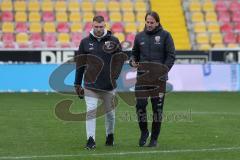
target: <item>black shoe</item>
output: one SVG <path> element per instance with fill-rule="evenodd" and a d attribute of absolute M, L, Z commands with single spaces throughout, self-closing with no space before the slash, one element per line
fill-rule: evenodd
<path fill-rule="evenodd" d="M 94 137 L 89 137 L 89 139 L 88 140 L 85 148 L 89 150 L 94 149 L 96 148 L 96 144 L 93 138 Z"/>
<path fill-rule="evenodd" d="M 147 131 L 148 132 L 143 132 L 142 131 L 141 136 L 139 140 L 139 146 L 142 147 L 146 144 L 147 139 L 149 136 L 149 132 Z"/>
<path fill-rule="evenodd" d="M 149 145 L 148 143 L 148 147 L 157 147 L 157 140 L 151 139 Z"/>
<path fill-rule="evenodd" d="M 105 145 L 108 146 L 113 146 L 114 142 L 114 138 L 113 134 L 108 134 L 106 138 L 106 142 Z"/>

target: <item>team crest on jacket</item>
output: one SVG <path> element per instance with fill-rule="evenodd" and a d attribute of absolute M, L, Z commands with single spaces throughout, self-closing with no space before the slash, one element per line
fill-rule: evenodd
<path fill-rule="evenodd" d="M 161 37 L 159 36 L 155 36 L 155 44 L 160 44 L 160 41 Z"/>
<path fill-rule="evenodd" d="M 103 46 L 103 48 L 104 52 L 109 53 L 111 53 L 115 52 L 118 46 L 115 42 L 111 41 L 106 41 Z"/>

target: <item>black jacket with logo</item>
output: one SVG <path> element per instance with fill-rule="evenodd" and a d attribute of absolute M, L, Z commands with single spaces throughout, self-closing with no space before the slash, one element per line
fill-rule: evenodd
<path fill-rule="evenodd" d="M 75 81 L 75 85 L 82 85 L 83 74 L 84 76 L 84 87 L 89 89 L 112 90 L 116 87 L 116 80 L 119 76 L 124 62 L 120 57 L 118 60 L 117 56 L 121 51 L 121 46 L 119 41 L 116 37 L 112 36 L 111 32 L 109 30 L 106 35 L 100 39 L 97 38 L 90 33 L 90 35 L 82 40 L 79 47 L 78 53 L 76 59 L 76 68 Z M 85 67 L 79 67 L 82 66 L 83 63 Z"/>
<path fill-rule="evenodd" d="M 145 30 L 137 34 L 135 38 L 134 45 L 132 50 L 132 54 L 131 59 L 133 59 L 137 62 L 154 62 L 166 65 L 168 68 L 168 70 L 170 70 L 174 63 L 175 59 L 175 48 L 173 40 L 171 34 L 159 26 L 154 30 L 150 32 L 145 29 Z"/>

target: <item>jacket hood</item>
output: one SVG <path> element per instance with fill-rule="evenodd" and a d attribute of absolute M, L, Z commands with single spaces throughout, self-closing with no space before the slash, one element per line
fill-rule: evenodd
<path fill-rule="evenodd" d="M 103 38 L 108 37 L 112 35 L 111 31 L 109 31 L 106 29 L 104 30 L 104 34 L 100 37 L 96 36 L 94 33 L 93 28 L 90 32 L 90 37 L 93 38 L 97 39 L 99 42 L 101 39 L 105 39 Z"/>

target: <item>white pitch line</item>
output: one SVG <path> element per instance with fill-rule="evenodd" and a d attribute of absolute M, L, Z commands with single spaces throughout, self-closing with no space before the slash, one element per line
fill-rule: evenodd
<path fill-rule="evenodd" d="M 10 156 L 0 157 L 0 160 L 8 160 L 25 159 L 31 159 L 48 158 L 58 158 L 75 157 L 80 157 L 97 156 L 122 156 L 126 155 L 143 154 L 161 153 L 178 153 L 195 152 L 210 152 L 223 151 L 240 150 L 240 147 L 230 147 L 228 148 L 217 148 L 193 149 L 174 150 L 159 150 L 147 151 L 129 152 L 124 152 L 106 153 L 101 153 L 85 154 L 72 154 L 66 155 L 62 154 L 50 155 L 44 155 L 26 156 L 19 156 L 13 157 L 15 156 Z"/>
<path fill-rule="evenodd" d="M 167 111 L 164 113 L 168 114 L 166 113 L 188 113 L 189 115 L 189 113 L 193 114 L 208 115 L 229 115 L 240 116 L 240 113 L 235 113 L 237 112 L 233 113 L 235 112 L 203 112 L 199 111 L 201 112 L 195 111 Z"/>

